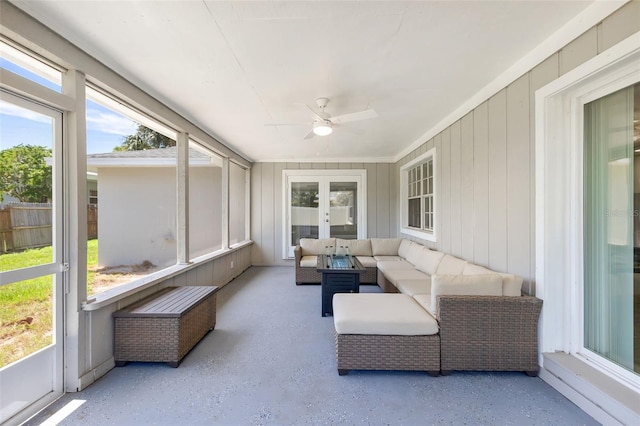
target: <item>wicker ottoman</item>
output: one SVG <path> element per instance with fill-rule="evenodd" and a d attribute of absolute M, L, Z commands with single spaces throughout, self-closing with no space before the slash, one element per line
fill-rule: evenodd
<path fill-rule="evenodd" d="M 129 361 L 152 362 L 165 362 L 173 367 L 177 367 L 185 356 L 204 336 L 210 330 L 214 329 L 216 322 L 216 294 L 218 286 L 184 286 L 165 289 L 113 314 L 115 321 L 115 341 L 114 354 L 116 366 L 123 366 Z"/>
<path fill-rule="evenodd" d="M 432 376 L 438 376 L 440 368 L 440 337 L 438 333 L 438 325 L 435 319 L 407 294 L 374 294 L 366 293 L 354 294 L 340 293 L 335 295 L 333 301 L 336 350 L 338 371 L 339 375 L 345 375 L 351 370 L 399 370 L 426 371 Z"/>

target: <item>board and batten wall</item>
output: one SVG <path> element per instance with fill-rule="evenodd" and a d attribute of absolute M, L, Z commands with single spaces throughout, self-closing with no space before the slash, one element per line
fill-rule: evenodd
<path fill-rule="evenodd" d="M 347 169 L 365 169 L 367 173 L 367 237 L 396 237 L 398 232 L 397 217 L 397 174 L 393 163 L 308 163 L 260 162 L 253 164 L 251 171 L 251 238 L 253 242 L 251 260 L 254 266 L 293 265 L 293 260 L 282 259 L 283 235 L 282 227 L 283 205 L 282 197 L 283 193 L 282 171 L 301 169 L 330 169 L 334 170 Z"/>
<path fill-rule="evenodd" d="M 525 277 L 524 291 L 531 293 L 535 290 L 531 285 L 535 280 L 535 91 L 640 30 L 640 1 L 632 1 L 621 8 L 479 105 L 448 127 L 401 159 L 394 166 L 397 183 L 403 165 L 435 146 L 437 153 L 437 242 L 433 243 L 406 235 L 400 235 L 431 247 L 497 271 L 506 271 Z"/>

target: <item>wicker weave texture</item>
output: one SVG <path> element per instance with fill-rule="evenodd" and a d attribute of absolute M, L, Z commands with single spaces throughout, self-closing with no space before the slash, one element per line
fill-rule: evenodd
<path fill-rule="evenodd" d="M 336 333 L 335 338 L 338 370 L 400 370 L 423 371 L 440 371 L 440 339 L 438 335 L 418 336 L 376 335 L 363 335 L 341 334 Z"/>
<path fill-rule="evenodd" d="M 493 296 L 440 296 L 438 303 L 438 318 L 440 327 L 441 349 L 441 370 L 538 371 L 538 320 L 542 305 L 542 300 L 529 296 L 515 297 Z"/>
<path fill-rule="evenodd" d="M 389 281 L 386 278 L 383 272 L 379 270 L 377 272 L 377 282 L 380 287 L 383 291 L 385 293 L 399 293 L 398 289 Z"/>
<path fill-rule="evenodd" d="M 159 317 L 150 316 L 146 317 L 115 317 L 115 340 L 114 355 L 116 364 L 132 361 L 147 362 L 166 362 L 176 366 L 182 359 L 202 338 L 206 333 L 214 328 L 216 323 L 216 294 L 214 293 L 183 315 L 175 318 Z"/>

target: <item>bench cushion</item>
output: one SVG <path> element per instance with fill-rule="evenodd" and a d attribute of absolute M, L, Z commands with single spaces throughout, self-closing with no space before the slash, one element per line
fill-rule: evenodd
<path fill-rule="evenodd" d="M 382 294 L 362 293 L 358 294 L 346 293 L 336 293 L 333 298 L 333 312 L 335 329 L 338 334 L 391 335 L 433 335 L 438 333 L 438 325 L 435 319 L 408 295 L 400 294 Z"/>
<path fill-rule="evenodd" d="M 412 279 L 421 280 L 428 278 L 428 275 L 424 274 L 425 273 L 419 271 L 414 268 L 404 268 L 400 269 L 388 269 L 383 271 L 385 278 L 395 286 L 399 280 Z"/>
<path fill-rule="evenodd" d="M 406 259 L 408 261 L 413 265 L 417 265 L 420 261 L 423 255 L 422 253 L 429 250 L 429 249 L 417 243 L 413 243 L 409 248 L 407 252 Z"/>

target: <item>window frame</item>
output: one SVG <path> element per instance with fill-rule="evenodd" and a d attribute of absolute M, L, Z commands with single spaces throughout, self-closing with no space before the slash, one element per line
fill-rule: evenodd
<path fill-rule="evenodd" d="M 400 169 L 400 192 L 401 196 L 400 227 L 400 232 L 426 240 L 434 242 L 437 241 L 437 154 L 435 146 L 421 155 L 404 165 Z M 420 199 L 420 209 L 419 213 L 420 227 L 410 226 L 409 213 L 409 205 L 411 199 Z M 430 176 L 424 176 L 423 170 L 430 161 L 432 165 Z M 429 228 L 426 223 L 429 215 L 431 219 L 431 227 Z M 429 180 L 431 181 L 431 192 L 427 192 L 427 189 Z M 414 191 L 409 190 L 409 185 L 415 185 Z"/>

